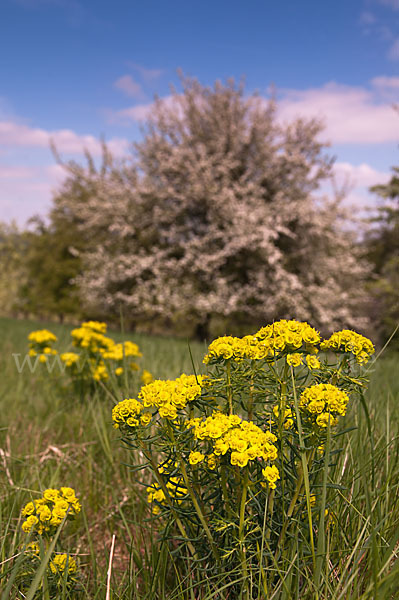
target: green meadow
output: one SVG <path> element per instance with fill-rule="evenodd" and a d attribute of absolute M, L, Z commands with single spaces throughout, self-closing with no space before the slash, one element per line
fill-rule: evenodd
<path fill-rule="evenodd" d="M 22 360 L 27 351 L 27 336 L 33 330 L 47 327 L 57 335 L 59 348 L 70 349 L 70 326 L 0 318 L 0 599 L 15 598 L 69 598 L 67 589 L 61 587 L 58 596 L 50 596 L 38 578 L 29 592 L 22 593 L 17 586 L 17 571 L 23 569 L 22 550 L 26 536 L 21 529 L 21 509 L 37 491 L 64 486 L 73 487 L 82 505 L 78 519 L 64 528 L 62 535 L 64 551 L 78 558 L 80 597 L 101 600 L 157 599 L 206 600 L 239 597 L 225 584 L 223 573 L 210 579 L 194 566 L 190 577 L 182 581 L 174 552 L 159 540 L 156 533 L 156 515 L 151 515 L 142 473 L 129 468 L 133 461 L 132 451 L 121 444 L 119 432 L 112 427 L 111 411 L 116 401 L 137 396 L 138 380 L 107 391 L 100 383 L 91 398 L 79 399 L 56 368 L 50 374 L 43 364 L 32 372 L 26 365 L 19 374 L 15 358 Z M 337 439 L 336 450 L 327 476 L 339 484 L 338 490 L 327 487 L 331 509 L 319 563 L 319 590 L 314 590 L 312 570 L 301 568 L 301 550 L 293 532 L 288 539 L 284 565 L 270 564 L 275 581 L 266 594 L 256 596 L 268 600 L 386 600 L 399 598 L 399 488 L 399 357 L 386 351 L 365 366 L 371 381 L 362 402 L 352 403 L 340 429 L 348 430 Z M 110 332 L 115 341 L 130 339 L 138 344 L 143 355 L 140 364 L 158 379 L 177 378 L 180 374 L 205 371 L 202 359 L 206 351 L 206 345 L 187 340 Z M 248 573 L 249 580 L 258 579 L 258 573 Z M 113 538 L 114 542 L 111 562 L 110 553 Z"/>

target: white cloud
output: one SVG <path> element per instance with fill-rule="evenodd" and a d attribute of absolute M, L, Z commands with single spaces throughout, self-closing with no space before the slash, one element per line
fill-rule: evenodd
<path fill-rule="evenodd" d="M 0 121 L 0 145 L 10 148 L 17 147 L 32 147 L 49 148 L 52 140 L 58 151 L 73 154 L 80 154 L 86 149 L 94 156 L 101 156 L 101 143 L 98 139 L 91 135 L 80 135 L 73 131 L 68 129 L 49 131 L 38 128 L 32 128 L 27 125 L 11 121 Z M 127 153 L 129 143 L 128 140 L 120 138 L 112 138 L 107 144 L 111 151 L 117 156 L 121 156 Z"/>
<path fill-rule="evenodd" d="M 141 84 L 137 83 L 130 75 L 124 75 L 114 82 L 114 87 L 120 90 L 130 97 L 135 98 L 140 98 L 144 97 L 144 95 Z"/>
<path fill-rule="evenodd" d="M 354 188 L 362 187 L 367 188 L 377 184 L 385 184 L 390 180 L 391 176 L 390 173 L 378 171 L 369 165 L 365 163 L 358 165 L 354 165 L 347 162 L 335 162 L 333 170 L 337 181 L 348 185 Z"/>
<path fill-rule="evenodd" d="M 322 120 L 326 127 L 323 137 L 334 143 L 368 143 L 372 144 L 395 141 L 399 140 L 399 118 L 392 107 L 392 101 L 388 102 L 381 98 L 381 85 L 391 85 L 390 89 L 398 92 L 395 98 L 399 101 L 399 88 L 396 88 L 397 78 L 375 78 L 370 89 L 344 85 L 333 82 L 328 83 L 319 88 L 303 90 L 282 90 L 279 111 L 280 118 L 285 121 L 289 121 L 299 116 L 310 118 L 316 117 Z"/>

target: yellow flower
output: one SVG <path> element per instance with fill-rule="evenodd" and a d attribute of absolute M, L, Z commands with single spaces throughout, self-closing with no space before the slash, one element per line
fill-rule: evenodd
<path fill-rule="evenodd" d="M 39 519 L 36 516 L 32 515 L 26 519 L 22 525 L 22 527 L 23 531 L 28 532 L 33 528 L 39 523 Z"/>
<path fill-rule="evenodd" d="M 140 416 L 140 421 L 143 426 L 147 426 L 150 422 L 152 418 L 152 414 L 149 412 L 147 412 Z"/>
<path fill-rule="evenodd" d="M 153 377 L 151 373 L 147 370 L 143 369 L 141 377 L 141 380 L 144 385 L 146 385 L 152 382 L 153 381 Z"/>
<path fill-rule="evenodd" d="M 316 423 L 321 427 L 328 427 L 328 424 L 330 420 L 330 425 L 333 426 L 338 422 L 336 418 L 334 418 L 331 414 L 326 412 L 322 412 L 316 419 Z"/>
<path fill-rule="evenodd" d="M 265 478 L 267 481 L 270 489 L 275 489 L 276 487 L 276 481 L 281 478 L 280 477 L 279 472 L 276 466 L 272 465 L 273 466 L 268 466 L 263 469 L 262 468 L 262 473 Z"/>
<path fill-rule="evenodd" d="M 204 460 L 205 456 L 205 455 L 200 452 L 192 451 L 189 456 L 189 463 L 192 465 L 198 464 L 200 462 Z"/>
<path fill-rule="evenodd" d="M 58 499 L 60 498 L 60 494 L 59 490 L 50 488 L 48 489 L 46 489 L 43 493 L 43 498 L 46 500 L 50 500 L 54 502 Z"/>
<path fill-rule="evenodd" d="M 309 369 L 311 370 L 320 368 L 320 362 L 318 358 L 314 356 L 308 355 L 306 357 L 306 362 Z"/>
<path fill-rule="evenodd" d="M 211 454 L 207 456 L 207 465 L 210 470 L 215 470 L 217 466 L 217 457 L 214 455 L 216 454 Z"/>
<path fill-rule="evenodd" d="M 30 554 L 39 555 L 40 551 L 40 548 L 38 543 L 36 542 L 30 542 L 27 546 L 25 550 L 26 553 Z"/>
<path fill-rule="evenodd" d="M 66 554 L 57 554 L 50 563 L 50 568 L 53 574 L 64 574 L 65 569 L 70 573 L 76 572 L 77 568 L 76 562 L 73 558 Z"/>
<path fill-rule="evenodd" d="M 303 354 L 301 353 L 295 353 L 291 354 L 287 354 L 286 358 L 287 362 L 287 364 L 293 366 L 293 367 L 297 367 L 301 365 L 303 361 Z"/>
<path fill-rule="evenodd" d="M 231 464 L 233 465 L 237 465 L 240 467 L 244 467 L 248 464 L 249 458 L 247 453 L 245 452 L 241 452 L 233 451 L 231 454 Z"/>
<path fill-rule="evenodd" d="M 33 502 L 28 502 L 22 510 L 21 512 L 23 516 L 28 516 L 34 513 L 35 509 L 35 506 Z"/>

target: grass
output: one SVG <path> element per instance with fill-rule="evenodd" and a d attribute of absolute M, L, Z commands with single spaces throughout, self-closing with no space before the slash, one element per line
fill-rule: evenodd
<path fill-rule="evenodd" d="M 31 330 L 48 326 L 60 339 L 59 345 L 68 348 L 70 326 L 0 319 L 0 396 L 1 400 L 0 441 L 0 590 L 11 598 L 22 598 L 12 584 L 7 591 L 24 538 L 20 530 L 20 509 L 34 493 L 49 487 L 74 486 L 83 506 L 82 517 L 63 531 L 64 549 L 79 557 L 83 575 L 83 597 L 93 599 L 187 599 L 235 598 L 228 586 L 223 590 L 223 576 L 213 583 L 202 573 L 203 585 L 189 588 L 193 579 L 179 582 L 175 577 L 174 558 L 166 544 L 159 545 L 149 513 L 140 473 L 128 468 L 133 459 L 127 449 L 122 447 L 111 424 L 112 398 L 100 392 L 85 402 L 79 401 L 54 373 L 50 377 L 43 368 L 31 373 L 26 369 L 18 373 L 12 353 L 26 353 L 26 337 Z M 302 550 L 291 538 L 283 560 L 269 566 L 276 574 L 274 588 L 269 590 L 267 600 L 340 600 L 397 599 L 399 536 L 399 379 L 397 375 L 397 356 L 379 359 L 370 369 L 371 382 L 363 402 L 353 406 L 345 421 L 345 427 L 352 429 L 340 438 L 340 450 L 330 471 L 326 489 L 333 506 L 327 521 L 324 543 L 318 548 L 317 567 L 318 589 L 314 586 L 315 573 L 311 571 L 298 572 Z M 183 372 L 192 373 L 192 366 L 187 341 L 112 332 L 114 339 L 128 338 L 138 343 L 143 354 L 142 365 L 158 378 L 175 378 Z M 190 348 L 196 370 L 201 370 L 205 345 L 190 342 Z M 107 591 L 107 569 L 113 535 L 115 540 L 111 579 Z M 332 480 L 340 482 L 340 490 L 332 490 L 328 487 Z M 259 573 L 250 573 L 250 577 L 257 578 Z"/>

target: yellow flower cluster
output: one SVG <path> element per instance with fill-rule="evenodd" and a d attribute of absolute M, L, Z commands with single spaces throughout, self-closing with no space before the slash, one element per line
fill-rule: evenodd
<path fill-rule="evenodd" d="M 221 358 L 225 360 L 232 359 L 238 362 L 246 358 L 249 359 L 258 360 L 273 356 L 273 353 L 268 345 L 259 340 L 253 335 L 247 335 L 242 338 L 230 336 L 219 337 L 210 344 L 208 348 L 208 354 L 204 357 L 203 362 L 208 364 Z"/>
<path fill-rule="evenodd" d="M 104 359 L 108 359 L 116 361 L 123 361 L 124 357 L 134 356 L 136 357 L 140 357 L 143 355 L 139 350 L 138 345 L 133 342 L 129 341 L 125 341 L 124 343 L 118 343 L 114 345 L 107 349 L 99 349 Z"/>
<path fill-rule="evenodd" d="M 73 344 L 77 347 L 79 347 L 93 353 L 99 352 L 101 349 L 106 350 L 112 348 L 114 345 L 114 341 L 103 334 L 106 332 L 106 324 L 93 321 L 86 322 L 83 322 L 79 328 L 72 330 L 71 335 L 73 339 Z"/>
<path fill-rule="evenodd" d="M 256 360 L 274 357 L 284 351 L 293 352 L 291 360 L 295 362 L 294 366 L 299 366 L 302 362 L 302 356 L 294 351 L 301 349 L 309 353 L 316 353 L 318 345 L 321 339 L 319 333 L 307 323 L 294 320 L 282 320 L 261 328 L 255 335 L 248 335 L 241 338 L 230 336 L 219 337 L 211 343 L 208 349 L 208 353 L 204 358 L 203 363 L 208 364 L 220 359 L 240 361 L 246 358 Z"/>
<path fill-rule="evenodd" d="M 263 432 L 258 426 L 251 422 L 243 420 L 238 415 L 226 415 L 220 412 L 215 412 L 203 422 L 199 417 L 188 421 L 188 426 L 194 426 L 194 437 L 199 441 L 207 440 L 212 442 L 213 454 L 217 457 L 223 455 L 230 451 L 230 464 L 245 467 L 249 461 L 260 459 L 267 461 L 274 461 L 277 457 L 277 448 L 273 444 L 277 439 L 273 432 Z M 197 460 L 199 453 L 190 453 L 189 462 L 193 465 L 193 458 Z"/>
<path fill-rule="evenodd" d="M 373 343 L 367 338 L 351 330 L 344 330 L 333 333 L 329 339 L 323 341 L 320 349 L 325 350 L 329 349 L 335 352 L 348 352 L 353 354 L 356 358 L 356 360 L 359 364 L 366 363 L 375 351 Z"/>
<path fill-rule="evenodd" d="M 283 319 L 274 323 L 261 328 L 255 335 L 259 340 L 267 341 L 276 354 L 286 350 L 290 352 L 303 348 L 309 352 L 314 352 L 321 339 L 320 334 L 306 322 L 301 322 L 294 320 L 287 320 Z"/>
<path fill-rule="evenodd" d="M 172 420 L 176 419 L 179 410 L 184 409 L 187 403 L 192 401 L 201 394 L 203 377 L 199 376 L 183 374 L 175 380 L 156 380 L 142 387 L 138 397 L 142 402 L 144 407 L 158 409 L 159 415 L 163 418 Z"/>
<path fill-rule="evenodd" d="M 29 334 L 28 339 L 31 343 L 43 345 L 48 345 L 52 343 L 57 341 L 57 337 L 51 332 L 48 330 L 45 329 L 33 331 Z"/>
<path fill-rule="evenodd" d="M 349 397 L 345 392 L 330 384 L 316 384 L 305 389 L 300 398 L 299 406 L 319 427 L 323 428 L 328 426 L 329 419 L 332 426 L 338 423 L 337 417 L 345 415 Z"/>
<path fill-rule="evenodd" d="M 75 491 L 71 488 L 67 487 L 62 487 L 59 489 L 46 489 L 43 493 L 42 497 L 27 503 L 22 510 L 22 516 L 27 518 L 22 524 L 23 531 L 28 532 L 33 529 L 40 535 L 45 534 L 51 535 L 62 521 L 68 511 L 68 517 L 74 518 L 81 510 L 81 506 L 75 495 Z"/>
<path fill-rule="evenodd" d="M 47 361 L 48 356 L 57 354 L 57 351 L 51 347 L 53 343 L 57 341 L 57 337 L 51 332 L 45 329 L 41 330 L 37 330 L 30 333 L 28 337 L 29 343 L 29 356 L 36 356 L 40 354 L 39 361 L 43 363 Z"/>
<path fill-rule="evenodd" d="M 122 366 L 125 357 L 139 357 L 143 356 L 139 349 L 138 345 L 133 342 L 129 341 L 124 342 L 115 344 L 106 349 L 100 348 L 100 353 L 103 359 L 113 361 L 119 363 L 115 370 L 115 374 L 118 376 L 122 375 L 124 370 Z M 135 362 L 131 362 L 129 367 L 133 370 L 139 370 L 139 366 Z"/>
<path fill-rule="evenodd" d="M 91 374 L 94 380 L 99 381 L 104 381 L 109 379 L 109 368 L 107 368 L 107 361 L 117 362 L 117 366 L 113 365 L 112 368 L 117 376 L 120 376 L 124 370 L 122 364 L 125 357 L 141 357 L 142 355 L 137 344 L 131 341 L 126 341 L 122 343 L 115 343 L 113 339 L 104 335 L 108 326 L 104 323 L 93 321 L 89 321 L 81 324 L 79 328 L 74 329 L 71 333 L 74 345 L 87 351 L 92 355 L 97 355 L 97 360 L 91 364 Z M 131 362 L 129 366 L 133 370 L 139 370 L 139 366 L 135 362 Z"/>
<path fill-rule="evenodd" d="M 158 471 L 166 477 L 165 485 L 167 489 L 169 500 L 175 501 L 179 504 L 184 500 L 188 492 L 185 486 L 181 475 L 175 473 L 178 466 L 177 463 L 168 462 L 158 467 Z M 159 504 L 163 505 L 167 505 L 167 499 L 164 492 L 158 483 L 155 483 L 147 488 L 148 497 L 147 498 L 149 503 L 153 504 L 152 509 L 153 514 L 158 514 L 160 510 Z M 170 472 L 174 473 L 172 476 Z"/>
<path fill-rule="evenodd" d="M 136 427 L 139 425 L 147 425 L 150 421 L 152 416 L 151 412 L 146 412 L 141 415 L 144 405 L 135 399 L 125 399 L 117 404 L 112 411 L 112 419 L 114 423 L 114 428 L 119 428 L 125 425 L 129 427 Z"/>
<path fill-rule="evenodd" d="M 60 354 L 60 359 L 65 363 L 66 367 L 70 368 L 76 365 L 79 361 L 79 356 L 77 353 L 71 352 L 66 352 L 68 353 L 64 353 Z"/>
<path fill-rule="evenodd" d="M 49 564 L 51 572 L 54 574 L 64 575 L 66 568 L 68 573 L 74 573 L 77 571 L 77 567 L 75 559 L 67 554 L 56 554 Z"/>
<path fill-rule="evenodd" d="M 92 319 L 91 321 L 87 321 L 81 324 L 82 327 L 104 334 L 105 334 L 107 330 L 107 326 L 105 322 L 93 321 Z"/>
<path fill-rule="evenodd" d="M 109 377 L 108 371 L 106 366 L 101 360 L 97 365 L 94 360 L 93 362 L 92 369 L 92 376 L 95 381 L 104 381 L 108 379 Z"/>

